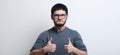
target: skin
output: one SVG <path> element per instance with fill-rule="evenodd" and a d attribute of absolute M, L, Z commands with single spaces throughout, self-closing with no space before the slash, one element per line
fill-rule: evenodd
<path fill-rule="evenodd" d="M 50 39 L 45 47 L 44 47 L 40 49 L 31 51 L 30 54 L 31 55 L 42 55 L 48 52 L 55 52 L 56 48 L 57 48 L 55 43 L 54 45 L 52 42 L 52 38 L 50 38 Z M 59 27 L 55 25 L 54 27 L 57 31 L 61 31 L 65 29 L 65 26 L 64 25 L 67 19 L 68 15 L 61 16 L 57 16 L 51 15 L 51 19 L 53 20 L 54 24 L 60 25 L 58 24 L 63 24 L 63 26 Z M 66 53 L 74 53 L 76 55 L 86 55 L 88 54 L 84 51 L 78 49 L 72 45 L 70 38 L 68 38 L 68 44 L 66 45 L 64 45 L 64 49 Z M 53 13 L 55 14 L 59 14 L 58 15 L 62 14 L 66 14 L 67 13 L 63 10 L 57 10 Z"/>
<path fill-rule="evenodd" d="M 51 15 L 51 17 L 55 24 L 64 24 L 66 22 L 68 15 L 64 16 L 56 16 L 58 17 Z M 61 27 L 54 26 L 54 27 L 57 31 L 61 31 L 65 29 L 65 26 L 64 25 Z M 65 14 L 67 13 L 63 10 L 58 10 L 53 13 L 55 14 Z"/>

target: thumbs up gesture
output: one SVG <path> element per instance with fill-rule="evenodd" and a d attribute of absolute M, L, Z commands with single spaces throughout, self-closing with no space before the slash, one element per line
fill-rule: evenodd
<path fill-rule="evenodd" d="M 51 37 L 47 44 L 44 48 L 46 52 L 55 52 L 56 48 L 56 44 L 53 44 L 52 41 L 52 37 Z"/>
<path fill-rule="evenodd" d="M 63 46 L 65 47 L 64 48 L 65 52 L 70 53 L 72 53 L 73 52 L 75 47 L 73 46 L 71 42 L 70 37 L 68 39 L 68 44 Z"/>

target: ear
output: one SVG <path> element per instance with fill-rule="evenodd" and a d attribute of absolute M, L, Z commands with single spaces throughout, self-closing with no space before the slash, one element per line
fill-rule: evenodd
<path fill-rule="evenodd" d="M 51 14 L 51 18 L 53 21 L 53 16 Z"/>
<path fill-rule="evenodd" d="M 65 16 L 68 17 L 68 14 Z"/>
<path fill-rule="evenodd" d="M 66 19 L 68 19 L 68 15 L 66 15 Z"/>

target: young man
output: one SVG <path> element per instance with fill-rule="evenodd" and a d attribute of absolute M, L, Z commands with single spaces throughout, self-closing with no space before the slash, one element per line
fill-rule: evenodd
<path fill-rule="evenodd" d="M 51 17 L 54 23 L 54 27 L 42 33 L 41 33 L 36 42 L 31 50 L 30 55 L 87 55 L 87 51 L 86 47 L 83 42 L 81 37 L 77 31 L 70 29 L 67 27 L 65 25 L 68 15 L 68 10 L 66 6 L 63 4 L 59 3 L 57 4 L 56 4 L 52 7 L 51 12 Z"/>

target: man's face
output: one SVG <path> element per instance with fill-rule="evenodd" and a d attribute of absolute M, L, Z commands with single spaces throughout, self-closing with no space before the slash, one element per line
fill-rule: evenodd
<path fill-rule="evenodd" d="M 53 21 L 54 21 L 55 26 L 60 27 L 64 26 L 65 22 L 66 24 L 67 16 L 68 16 L 64 10 L 56 10 L 52 16 L 51 16 Z"/>

